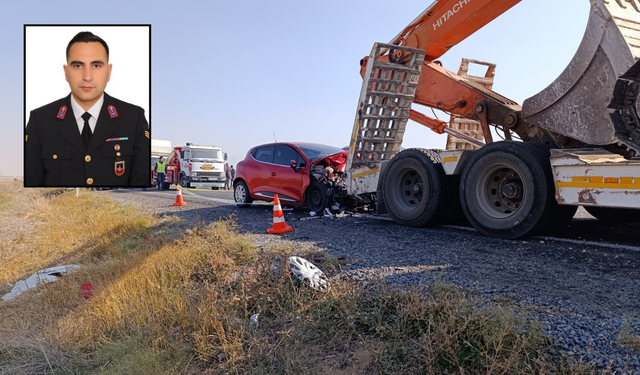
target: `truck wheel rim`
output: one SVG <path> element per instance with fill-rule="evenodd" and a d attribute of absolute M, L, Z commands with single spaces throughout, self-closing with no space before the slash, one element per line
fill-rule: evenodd
<path fill-rule="evenodd" d="M 397 204 L 404 210 L 412 210 L 417 208 L 421 203 L 427 188 L 420 175 L 414 168 L 404 168 L 399 173 L 395 189 L 397 194 L 393 194 L 397 199 Z"/>
<path fill-rule="evenodd" d="M 476 192 L 476 196 L 480 209 L 487 214 L 495 218 L 506 218 L 516 214 L 521 207 L 527 193 L 522 181 L 520 174 L 510 166 L 506 164 L 495 164 L 483 170 L 480 175 L 479 182 Z"/>

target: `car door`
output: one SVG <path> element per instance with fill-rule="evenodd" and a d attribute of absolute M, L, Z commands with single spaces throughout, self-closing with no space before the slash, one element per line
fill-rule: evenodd
<path fill-rule="evenodd" d="M 246 164 L 246 168 L 245 175 L 247 184 L 252 196 L 264 196 L 272 190 L 269 188 L 270 180 L 270 176 L 272 172 L 274 148 L 274 145 L 267 145 L 256 148 L 251 154 L 252 162 Z"/>
<path fill-rule="evenodd" d="M 269 185 L 274 193 L 279 195 L 279 199 L 285 203 L 302 204 L 303 200 L 302 189 L 302 184 L 304 173 L 302 170 L 296 171 L 291 166 L 291 161 L 295 161 L 298 166 L 304 159 L 295 149 L 288 145 L 280 144 L 276 144 L 272 168 Z"/>

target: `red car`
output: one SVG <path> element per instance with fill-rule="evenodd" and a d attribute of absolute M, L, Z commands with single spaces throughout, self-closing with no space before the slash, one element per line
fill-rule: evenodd
<path fill-rule="evenodd" d="M 249 150 L 244 160 L 237 164 L 236 175 L 233 182 L 235 203 L 240 207 L 247 207 L 255 200 L 273 201 L 275 193 L 283 204 L 305 207 L 312 211 L 320 212 L 331 205 L 334 201 L 346 191 L 343 175 L 345 171 L 348 152 L 336 147 L 310 143 L 274 143 L 257 146 Z"/>

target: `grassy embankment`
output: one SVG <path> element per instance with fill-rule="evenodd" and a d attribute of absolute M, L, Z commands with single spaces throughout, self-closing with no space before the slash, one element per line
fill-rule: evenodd
<path fill-rule="evenodd" d="M 284 259 L 294 253 L 294 243 L 285 242 L 257 249 L 250 236 L 235 232 L 233 219 L 207 225 L 181 222 L 177 219 L 153 217 L 89 191 L 82 191 L 77 199 L 74 191 L 24 190 L 17 183 L 0 185 L 1 249 L 0 295 L 9 291 L 11 284 L 42 268 L 66 264 L 81 264 L 80 271 L 7 302 L 0 302 L 0 373 L 21 374 L 45 373 L 156 374 L 278 374 L 282 373 L 325 374 L 462 374 L 580 374 L 589 372 L 581 365 L 553 365 L 546 354 L 549 344 L 536 323 L 527 323 L 524 312 L 485 304 L 451 285 L 436 283 L 406 291 L 380 285 L 364 287 L 339 277 L 339 263 L 310 244 L 306 255 L 325 256 L 324 269 L 331 275 L 332 291 L 322 294 L 293 282 Z M 82 283 L 93 283 L 95 296 L 86 300 L 80 293 Z M 257 325 L 249 323 L 252 314 L 260 314 Z"/>

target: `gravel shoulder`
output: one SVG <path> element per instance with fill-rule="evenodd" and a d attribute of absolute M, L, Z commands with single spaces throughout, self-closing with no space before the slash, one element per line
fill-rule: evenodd
<path fill-rule="evenodd" d="M 558 236 L 568 240 L 540 237 L 525 240 L 509 241 L 484 237 L 472 229 L 456 227 L 410 228 L 399 226 L 384 216 L 369 215 L 347 216 L 339 218 L 311 217 L 304 209 L 285 210 L 286 223 L 294 228 L 293 232 L 281 236 L 267 235 L 272 219 L 272 205 L 260 203 L 245 209 L 236 208 L 230 191 L 211 192 L 185 191 L 183 195 L 188 206 L 174 208 L 175 191 L 162 192 L 134 190 L 114 190 L 102 192 L 117 200 L 135 205 L 148 213 L 175 215 L 187 220 L 204 223 L 234 216 L 241 232 L 254 233 L 259 241 L 273 241 L 275 237 L 330 249 L 335 256 L 345 256 L 351 263 L 343 268 L 345 275 L 363 282 L 380 279 L 401 285 L 424 283 L 436 277 L 474 291 L 485 297 L 510 303 L 525 309 L 542 323 L 545 331 L 555 339 L 559 356 L 579 358 L 593 363 L 600 369 L 609 369 L 621 374 L 640 374 L 639 352 L 620 346 L 619 334 L 624 325 L 631 335 L 640 335 L 640 228 L 638 224 L 609 227 L 582 214 L 577 215 L 569 229 Z"/>

